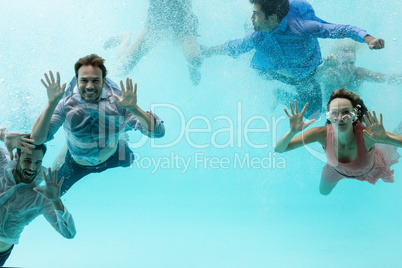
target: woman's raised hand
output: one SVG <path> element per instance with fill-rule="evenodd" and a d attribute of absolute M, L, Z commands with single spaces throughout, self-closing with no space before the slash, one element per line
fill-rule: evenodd
<path fill-rule="evenodd" d="M 299 113 L 298 103 L 296 99 L 295 102 L 295 110 L 294 110 L 291 102 L 289 102 L 289 103 L 291 114 L 289 114 L 285 107 L 284 111 L 289 118 L 289 123 L 291 131 L 295 133 L 299 132 L 303 130 L 316 121 L 314 120 L 316 119 L 310 120 L 310 121 L 306 123 L 303 121 L 303 117 L 306 110 L 309 104 L 307 102 L 301 112 Z"/>

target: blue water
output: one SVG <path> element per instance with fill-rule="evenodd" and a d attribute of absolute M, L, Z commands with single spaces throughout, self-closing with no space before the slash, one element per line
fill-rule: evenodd
<path fill-rule="evenodd" d="M 165 121 L 166 135 L 163 139 L 142 142 L 140 133 L 129 133 L 130 145 L 139 157 L 132 168 L 109 170 L 101 174 L 87 176 L 78 183 L 62 198 L 75 220 L 78 235 L 72 240 L 66 240 L 53 230 L 43 217 L 39 217 L 26 228 L 7 263 L 8 266 L 29 267 L 184 267 L 354 267 L 401 267 L 402 203 L 401 165 L 395 165 L 395 184 L 386 184 L 380 181 L 375 186 L 354 180 L 342 180 L 329 196 L 321 196 L 317 190 L 323 165 L 321 147 L 312 146 L 310 151 L 302 149 L 282 155 L 273 154 L 274 143 L 289 128 L 280 103 L 273 108 L 273 89 L 287 87 L 280 83 L 263 81 L 248 66 L 252 53 L 236 59 L 224 56 L 207 59 L 202 66 L 202 82 L 195 88 L 188 77 L 187 62 L 173 44 L 167 42 L 157 47 L 142 60 L 129 75 L 138 83 L 139 106 L 146 110 L 152 108 Z M 40 81 L 47 70 L 60 71 L 63 81 L 69 81 L 74 75 L 73 65 L 77 59 L 92 52 L 104 57 L 112 80 L 117 81 L 124 78 L 115 75 L 113 61 L 116 50 L 103 51 L 103 44 L 110 36 L 128 30 L 137 34 L 145 23 L 148 0 L 122 1 L 3 1 L 0 16 L 0 62 L 1 124 L 15 131 L 28 131 L 46 103 L 46 93 Z M 386 49 L 380 51 L 360 50 L 356 65 L 386 73 L 395 73 L 401 70 L 401 41 L 402 3 L 398 1 L 316 1 L 311 1 L 318 16 L 328 21 L 359 26 L 375 36 L 386 39 Z M 195 0 L 192 7 L 200 22 L 200 44 L 215 45 L 243 36 L 245 23 L 251 14 L 249 1 Z M 386 129 L 392 131 L 400 121 L 401 87 L 366 83 L 362 96 L 369 108 L 383 112 Z M 60 131 L 51 143 L 43 165 L 50 166 L 65 141 L 64 132 Z M 324 40 L 321 44 L 324 57 L 335 40 Z M 187 169 L 174 161 L 175 157 L 191 161 Z M 243 134 L 246 128 L 263 129 L 258 133 Z M 166 163 L 156 169 L 152 164 L 152 160 Z M 241 165 L 249 156 L 251 166 Z M 325 124 L 321 120 L 316 126 Z M 213 161 L 224 161 L 220 165 Z"/>

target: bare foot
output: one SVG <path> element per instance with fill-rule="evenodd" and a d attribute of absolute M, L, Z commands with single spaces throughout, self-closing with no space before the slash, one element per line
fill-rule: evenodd
<path fill-rule="evenodd" d="M 194 67 L 190 65 L 188 66 L 189 70 L 190 78 L 191 79 L 194 86 L 198 86 L 200 82 L 201 78 L 200 68 L 194 68 Z"/>

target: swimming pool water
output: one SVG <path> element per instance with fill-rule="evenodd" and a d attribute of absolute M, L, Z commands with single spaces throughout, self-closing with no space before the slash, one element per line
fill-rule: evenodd
<path fill-rule="evenodd" d="M 399 253 L 402 217 L 401 183 L 402 169 L 400 164 L 395 165 L 395 184 L 386 184 L 380 181 L 375 186 L 354 180 L 342 180 L 330 196 L 320 196 L 318 188 L 323 163 L 321 147 L 312 145 L 315 154 L 303 149 L 281 155 L 273 153 L 274 142 L 289 128 L 281 106 L 273 98 L 273 90 L 287 87 L 280 83 L 263 81 L 248 65 L 252 54 L 246 54 L 237 59 L 222 56 L 206 59 L 201 67 L 202 79 L 199 87 L 194 87 L 188 77 L 187 62 L 173 44 L 164 42 L 145 57 L 129 75 L 138 83 L 139 106 L 146 110 L 152 108 L 165 121 L 166 136 L 159 140 L 147 140 L 140 146 L 135 142 L 141 139 L 140 133 L 128 133 L 131 146 L 138 156 L 132 168 L 111 169 L 101 174 L 93 174 L 81 180 L 61 199 L 74 217 L 78 235 L 72 240 L 65 240 L 41 217 L 32 222 L 25 230 L 6 265 L 24 267 L 284 267 L 401 267 L 402 259 Z M 62 80 L 68 83 L 74 75 L 73 64 L 79 58 L 92 52 L 104 57 L 112 80 L 125 79 L 115 75 L 113 61 L 116 50 L 103 50 L 103 44 L 110 36 L 128 30 L 138 34 L 145 21 L 148 0 L 120 1 L 17 1 L 4 1 L 0 19 L 0 80 L 1 106 L 0 123 L 15 131 L 28 131 L 46 103 L 46 93 L 40 81 L 47 70 L 60 71 Z M 398 1 L 352 1 L 310 1 L 319 17 L 327 21 L 359 26 L 375 36 L 386 39 L 386 49 L 380 51 L 360 50 L 356 65 L 386 73 L 398 73 L 401 69 L 401 23 L 402 3 Z M 192 9 L 199 19 L 199 43 L 211 46 L 244 36 L 244 24 L 251 15 L 251 6 L 248 1 L 194 0 Z M 401 87 L 366 83 L 362 95 L 368 107 L 383 112 L 387 131 L 392 131 L 400 121 Z M 49 143 L 44 165 L 50 166 L 65 141 L 64 132 L 60 130 L 55 140 Z M 323 57 L 335 40 L 322 40 Z M 248 129 L 264 130 L 245 133 Z M 324 125 L 323 120 L 314 125 Z"/>

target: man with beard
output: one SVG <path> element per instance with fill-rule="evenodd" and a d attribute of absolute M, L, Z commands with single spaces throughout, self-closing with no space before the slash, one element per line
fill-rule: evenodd
<path fill-rule="evenodd" d="M 95 54 L 92 54 L 79 59 L 75 65 L 75 75 L 66 90 L 66 84 L 60 85 L 60 74 L 56 73 L 56 79 L 51 70 L 42 82 L 47 91 L 48 99 L 47 105 L 34 124 L 31 135 L 36 145 L 53 139 L 56 132 L 63 125 L 67 138 L 67 151 L 64 158 L 64 162 L 59 169 L 59 175 L 66 178 L 61 190 L 62 195 L 66 193 L 72 185 L 88 174 L 99 173 L 111 168 L 122 167 L 129 167 L 134 159 L 134 155 L 125 140 L 119 137 L 128 130 L 139 130 L 142 134 L 155 138 L 164 137 L 165 129 L 162 120 L 151 111 L 146 112 L 137 105 L 137 84 L 133 84 L 132 79 L 126 78 L 126 85 L 120 80 L 121 91 L 115 83 L 106 77 L 107 71 L 102 58 Z"/>
<path fill-rule="evenodd" d="M 21 134 L 15 133 L 8 133 L 4 130 L 1 131 L 0 139 L 5 142 L 7 148 L 11 151 L 15 148 L 19 147 L 15 155 L 15 160 L 11 161 L 6 150 L 0 147 L 0 267 L 2 267 L 10 255 L 15 244 L 18 244 L 20 236 L 24 228 L 33 220 L 38 216 L 42 214 L 53 227 L 64 237 L 70 239 L 74 237 L 76 233 L 74 222 L 72 217 L 63 204 L 60 198 L 60 188 L 63 182 L 64 178 L 57 180 L 57 170 L 52 177 L 50 167 L 48 179 L 42 165 L 42 160 L 46 151 L 45 145 L 32 145 L 33 140 L 25 137 Z"/>
<path fill-rule="evenodd" d="M 298 95 L 299 105 L 303 106 L 308 102 L 310 111 L 306 111 L 305 116 L 309 118 L 318 118 L 321 110 L 322 100 L 322 95 L 319 83 L 313 78 L 317 68 L 322 62 L 320 47 L 317 38 L 351 38 L 361 43 L 366 42 L 370 49 L 383 49 L 385 40 L 373 38 L 365 31 L 353 26 L 328 23 L 318 18 L 310 4 L 304 0 L 249 0 L 253 5 L 253 14 L 251 18 L 255 30 L 250 32 L 242 39 L 231 40 L 222 45 L 209 48 L 203 47 L 203 55 L 207 57 L 214 55 L 225 54 L 236 57 L 253 49 L 256 50 L 251 63 L 251 67 L 259 71 L 262 76 L 269 80 L 277 80 L 295 86 Z M 286 95 L 285 99 L 290 98 Z"/>

